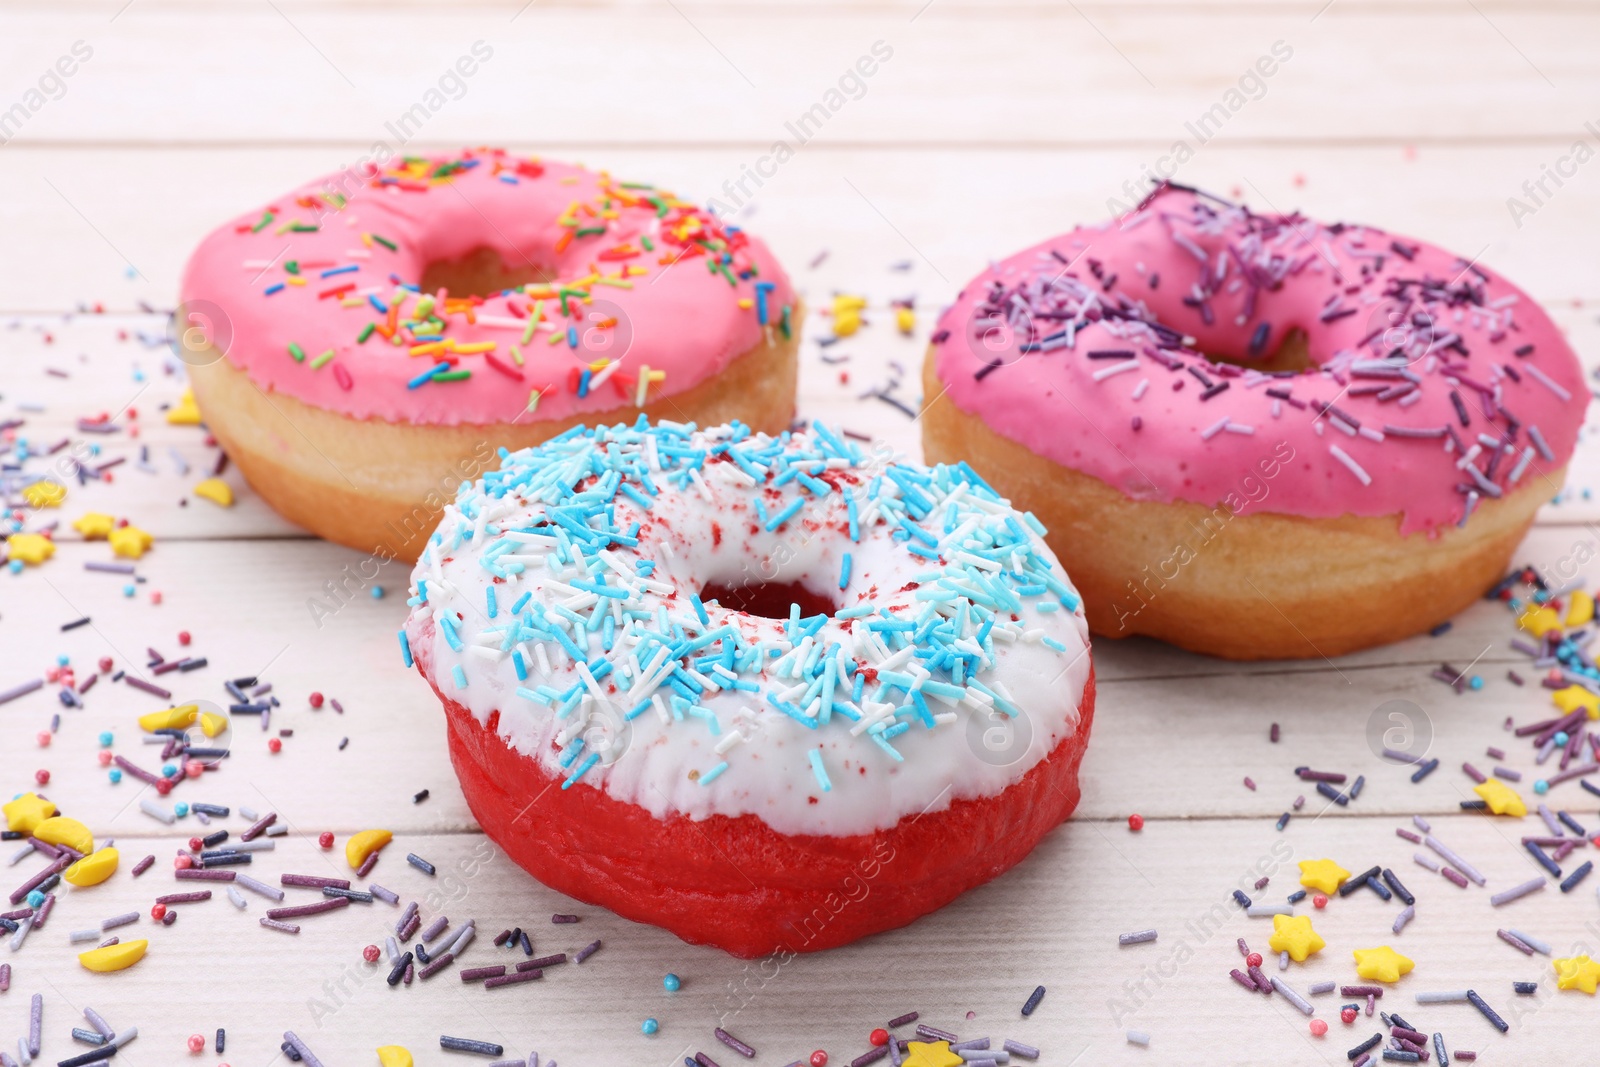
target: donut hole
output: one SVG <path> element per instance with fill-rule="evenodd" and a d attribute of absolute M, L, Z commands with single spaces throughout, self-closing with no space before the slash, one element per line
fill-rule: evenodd
<path fill-rule="evenodd" d="M 1317 369 L 1318 365 L 1311 355 L 1309 337 L 1305 331 L 1296 327 L 1289 330 L 1275 350 L 1259 356 L 1222 351 L 1203 350 L 1204 357 L 1214 363 L 1232 364 L 1270 374 L 1277 373 L 1304 373 Z"/>
<path fill-rule="evenodd" d="M 705 585 L 700 594 L 703 602 L 715 601 L 727 609 L 756 616 L 780 620 L 790 619 L 792 605 L 799 605 L 801 618 L 822 615 L 832 616 L 838 606 L 830 597 L 818 594 L 797 582 L 752 582 L 732 584 L 714 582 Z"/>
<path fill-rule="evenodd" d="M 436 293 L 442 289 L 455 298 L 473 296 L 484 298 L 532 283 L 547 284 L 557 280 L 557 273 L 548 267 L 523 260 L 508 264 L 497 250 L 487 247 L 479 247 L 457 259 L 429 261 L 424 267 L 418 285 L 423 292 Z"/>

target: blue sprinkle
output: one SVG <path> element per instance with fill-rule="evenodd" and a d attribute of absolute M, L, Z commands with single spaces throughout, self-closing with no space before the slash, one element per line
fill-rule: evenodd
<path fill-rule="evenodd" d="M 699 785 L 706 786 L 722 775 L 729 767 L 728 761 L 722 761 L 708 771 L 703 773 L 699 778 Z"/>
<path fill-rule="evenodd" d="M 839 580 L 839 588 L 842 590 L 847 589 L 850 581 L 852 566 L 852 558 L 851 553 L 845 552 L 842 558 L 840 575 Z"/>
<path fill-rule="evenodd" d="M 823 792 L 830 792 L 832 788 L 830 779 L 823 764 L 820 750 L 812 747 L 808 752 L 808 756 L 814 776 Z"/>
<path fill-rule="evenodd" d="M 455 687 L 458 691 L 467 687 L 467 680 L 463 669 L 461 665 L 457 664 L 452 667 L 452 675 L 455 683 Z"/>
<path fill-rule="evenodd" d="M 765 529 L 770 532 L 776 530 L 793 517 L 804 507 L 806 500 L 802 497 L 797 497 L 779 512 L 768 520 L 765 525 Z"/>
<path fill-rule="evenodd" d="M 412 667 L 414 662 L 406 631 L 403 629 L 398 632 L 398 638 L 402 653 L 403 665 L 408 669 Z"/>

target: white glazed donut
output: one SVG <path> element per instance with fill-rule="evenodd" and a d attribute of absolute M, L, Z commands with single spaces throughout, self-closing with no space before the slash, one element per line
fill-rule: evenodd
<path fill-rule="evenodd" d="M 1031 516 L 1015 512 L 964 465 L 926 469 L 871 455 L 822 428 L 771 438 L 736 424 L 709 431 L 643 420 L 632 426 L 575 429 L 535 449 L 510 454 L 448 509 L 413 573 L 413 611 L 400 638 L 447 708 L 452 758 L 479 823 L 534 875 L 560 890 L 741 954 L 824 947 L 907 922 L 1013 865 L 1076 805 L 1076 774 L 1092 712 L 1092 677 L 1082 605 Z M 839 916 L 803 946 L 794 934 L 840 880 L 869 862 L 882 866 L 890 851 L 897 890 L 874 908 Z"/>

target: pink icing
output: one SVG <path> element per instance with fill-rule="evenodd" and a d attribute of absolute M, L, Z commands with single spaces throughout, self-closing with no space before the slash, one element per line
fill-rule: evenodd
<path fill-rule="evenodd" d="M 793 290 L 766 247 L 664 190 L 623 184 L 578 167 L 481 149 L 358 176 L 343 172 L 320 179 L 218 228 L 195 251 L 186 269 L 181 292 L 190 320 L 258 385 L 350 417 L 427 424 L 483 424 L 523 418 L 532 390 L 539 389 L 538 419 L 606 411 L 635 402 L 639 368 L 666 373 L 649 386 L 649 398 L 683 392 L 719 372 L 776 330 L 789 331 Z M 398 347 L 379 333 L 357 342 L 367 323 L 388 324 L 369 296 L 387 307 L 401 282 L 416 285 L 429 263 L 458 259 L 480 248 L 492 248 L 509 267 L 535 266 L 554 275 L 552 283 L 487 296 L 466 315 L 464 308 L 445 312 L 443 336 L 464 347 L 493 342 L 493 351 L 454 355 L 451 371 L 470 370 L 470 377 L 407 386 L 449 353 L 410 354 L 413 336 L 440 332 L 423 324 L 407 331 L 404 319 L 419 307 L 415 293 L 403 300 Z M 524 345 L 525 318 L 541 293 L 541 315 L 562 337 L 555 345 L 543 327 Z M 581 398 L 581 370 L 603 358 L 620 363 Z M 558 297 L 559 287 L 581 281 L 592 302 Z M 568 344 L 567 326 L 576 325 L 578 348 Z M 347 285 L 350 290 L 323 298 L 319 294 Z M 287 229 L 297 222 L 315 231 Z"/>
<path fill-rule="evenodd" d="M 1323 225 L 1297 216 L 1264 215 L 1180 187 L 1164 187 L 1121 220 L 1073 231 L 998 262 L 967 286 L 942 317 L 934 339 L 937 374 L 956 406 L 1039 455 L 1112 484 L 1133 499 L 1213 505 L 1243 496 L 1240 482 L 1294 451 L 1261 500 L 1261 509 L 1309 517 L 1402 515 L 1403 534 L 1464 522 L 1479 500 L 1520 487 L 1570 457 L 1589 396 L 1577 358 L 1549 317 L 1518 287 L 1437 247 L 1360 225 Z M 1272 354 L 1293 328 L 1306 333 L 1312 370 L 1276 378 L 1241 365 Z M 1206 351 L 1238 363 L 1209 362 Z"/>

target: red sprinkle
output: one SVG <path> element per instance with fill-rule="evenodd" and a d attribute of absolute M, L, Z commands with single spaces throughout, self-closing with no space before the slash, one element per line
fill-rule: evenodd
<path fill-rule="evenodd" d="M 269 752 L 276 754 L 280 752 L 283 744 L 279 738 L 269 738 L 267 745 Z"/>
<path fill-rule="evenodd" d="M 1130 830 L 1136 832 L 1142 830 L 1144 823 L 1143 816 L 1136 813 L 1128 816 L 1128 825 Z"/>
<path fill-rule="evenodd" d="M 330 850 L 333 846 L 335 838 L 334 834 L 328 831 L 324 831 L 319 835 L 318 840 L 319 846 L 324 850 Z"/>

